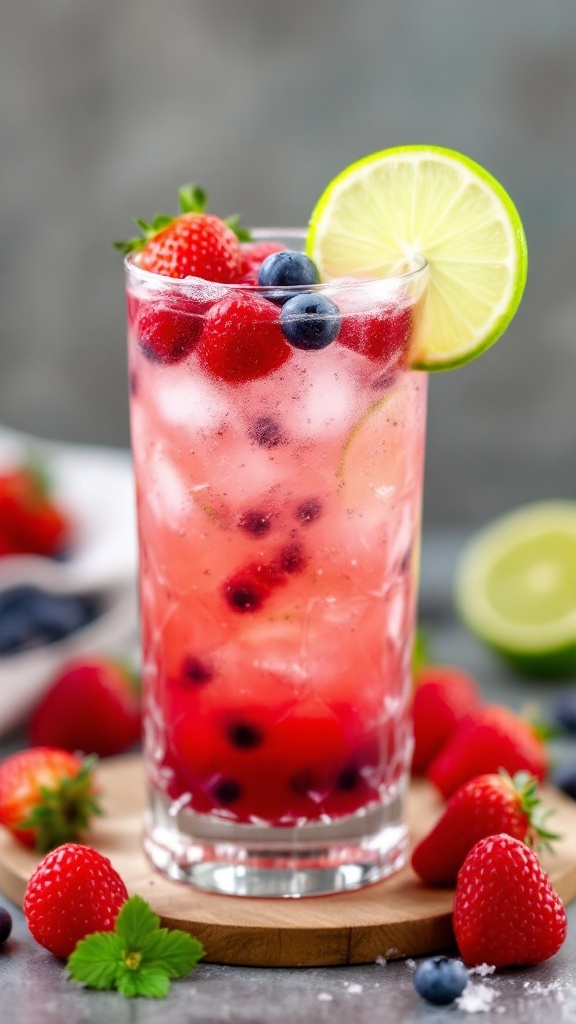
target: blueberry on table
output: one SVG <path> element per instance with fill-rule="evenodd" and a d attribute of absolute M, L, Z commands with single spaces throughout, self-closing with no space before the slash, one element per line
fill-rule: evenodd
<path fill-rule="evenodd" d="M 286 340 L 294 347 L 305 350 L 319 350 L 324 348 L 335 340 L 339 332 L 341 321 L 339 310 L 335 304 L 325 296 L 319 294 L 303 293 L 289 299 L 283 307 L 281 317 L 281 327 Z"/>
<path fill-rule="evenodd" d="M 4 908 L 0 906 L 0 945 L 2 945 L 10 936 L 12 929 L 12 919 L 10 913 Z"/>
<path fill-rule="evenodd" d="M 414 985 L 420 996 L 429 1002 L 440 1006 L 447 1005 L 451 1003 L 462 994 L 468 982 L 468 972 L 463 962 L 457 959 L 453 959 L 443 956 L 437 956 L 421 961 L 418 965 L 413 976 Z"/>

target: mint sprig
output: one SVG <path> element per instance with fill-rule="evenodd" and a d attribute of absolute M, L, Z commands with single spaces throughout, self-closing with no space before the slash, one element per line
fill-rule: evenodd
<path fill-rule="evenodd" d="M 68 959 L 67 966 L 70 980 L 91 988 L 102 990 L 116 990 L 128 998 L 139 996 L 151 998 L 164 998 L 168 993 L 171 979 L 188 975 L 205 953 L 202 944 L 187 933 L 177 929 L 161 928 L 159 918 L 144 899 L 136 894 L 125 902 L 116 920 L 114 932 L 97 932 L 80 941 Z"/>

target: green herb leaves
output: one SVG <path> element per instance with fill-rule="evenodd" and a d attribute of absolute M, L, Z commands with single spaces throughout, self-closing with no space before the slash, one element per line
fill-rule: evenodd
<path fill-rule="evenodd" d="M 70 979 L 90 988 L 105 990 L 116 989 L 127 997 L 143 996 L 151 998 L 161 998 L 167 995 L 171 979 L 187 975 L 205 953 L 200 942 L 182 930 L 170 930 L 160 927 L 160 920 L 145 900 L 136 895 L 125 902 L 117 918 L 114 932 L 97 932 L 80 941 L 67 961 Z"/>

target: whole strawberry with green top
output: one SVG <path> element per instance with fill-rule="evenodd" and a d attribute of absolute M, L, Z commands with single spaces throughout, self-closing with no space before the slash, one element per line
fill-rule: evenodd
<path fill-rule="evenodd" d="M 237 282 L 241 275 L 242 263 L 239 236 L 246 238 L 246 232 L 236 226 L 236 217 L 225 221 L 206 212 L 206 194 L 197 185 L 187 185 L 179 190 L 180 213 L 177 217 L 161 214 L 156 215 L 150 223 L 137 218 L 136 222 L 143 232 L 143 237 L 136 237 L 116 244 L 116 248 L 125 254 L 138 252 L 138 265 L 144 270 L 172 278 L 198 277 L 214 282 L 229 284 Z"/>
<path fill-rule="evenodd" d="M 561 948 L 567 934 L 567 918 L 561 899 L 553 888 L 535 853 L 518 840 L 505 834 L 497 834 L 481 840 L 470 851 L 458 875 L 453 912 L 453 928 L 459 951 L 468 966 L 488 964 L 497 968 L 538 964 L 550 958 Z"/>
<path fill-rule="evenodd" d="M 93 774 L 94 758 L 83 759 L 66 751 L 50 747 L 35 747 L 15 754 L 5 759 L 0 765 L 0 824 L 7 828 L 18 841 L 41 852 L 45 852 L 79 836 L 87 827 L 92 816 L 100 812 L 97 796 L 97 789 Z"/>
<path fill-rule="evenodd" d="M 545 778 L 548 767 L 548 758 L 546 746 L 536 727 L 508 708 L 500 705 L 486 705 L 464 722 L 428 766 L 426 774 L 428 779 L 440 790 L 444 797 L 449 797 L 463 784 L 479 775 L 496 772 L 503 769 L 511 775 L 519 771 L 526 771 L 541 781 Z"/>
<path fill-rule="evenodd" d="M 527 772 L 518 772 L 513 778 L 504 772 L 479 776 L 464 784 L 449 800 L 442 816 L 434 828 L 415 848 L 412 855 L 412 867 L 422 880 L 428 885 L 449 886 L 455 884 L 460 869 L 468 853 L 480 839 L 500 833 L 505 833 L 530 845 L 547 846 L 559 836 L 547 829 L 546 819 L 550 812 L 542 813 L 537 780 Z"/>
<path fill-rule="evenodd" d="M 43 465 L 34 457 L 27 462 L 0 473 L 0 555 L 36 554 L 47 557 L 54 557 L 64 553 L 71 539 L 71 523 L 65 511 L 52 497 L 50 481 Z"/>

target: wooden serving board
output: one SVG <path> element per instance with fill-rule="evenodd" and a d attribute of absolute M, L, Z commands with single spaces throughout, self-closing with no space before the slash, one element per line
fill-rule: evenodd
<path fill-rule="evenodd" d="M 453 943 L 451 916 L 453 890 L 425 888 L 408 867 L 381 883 L 348 893 L 299 899 L 261 899 L 207 894 L 181 883 L 170 881 L 153 869 L 143 853 L 141 839 L 144 793 L 143 766 L 137 755 L 103 761 L 99 768 L 104 814 L 84 840 L 108 856 L 126 883 L 129 892 L 145 897 L 166 926 L 183 928 L 198 937 L 206 949 L 206 961 L 227 964 L 261 966 L 317 966 L 372 962 L 380 956 L 390 960 L 448 949 Z M 545 791 L 545 804 L 557 807 L 553 829 L 563 835 L 555 855 L 545 855 L 543 863 L 565 904 L 576 896 L 576 804 L 554 789 Z M 27 883 L 40 857 L 16 843 L 3 829 L 0 838 L 0 888 L 8 898 L 21 905 Z M 411 786 L 408 816 L 413 842 L 425 835 L 441 812 L 441 801 L 424 781 Z"/>

